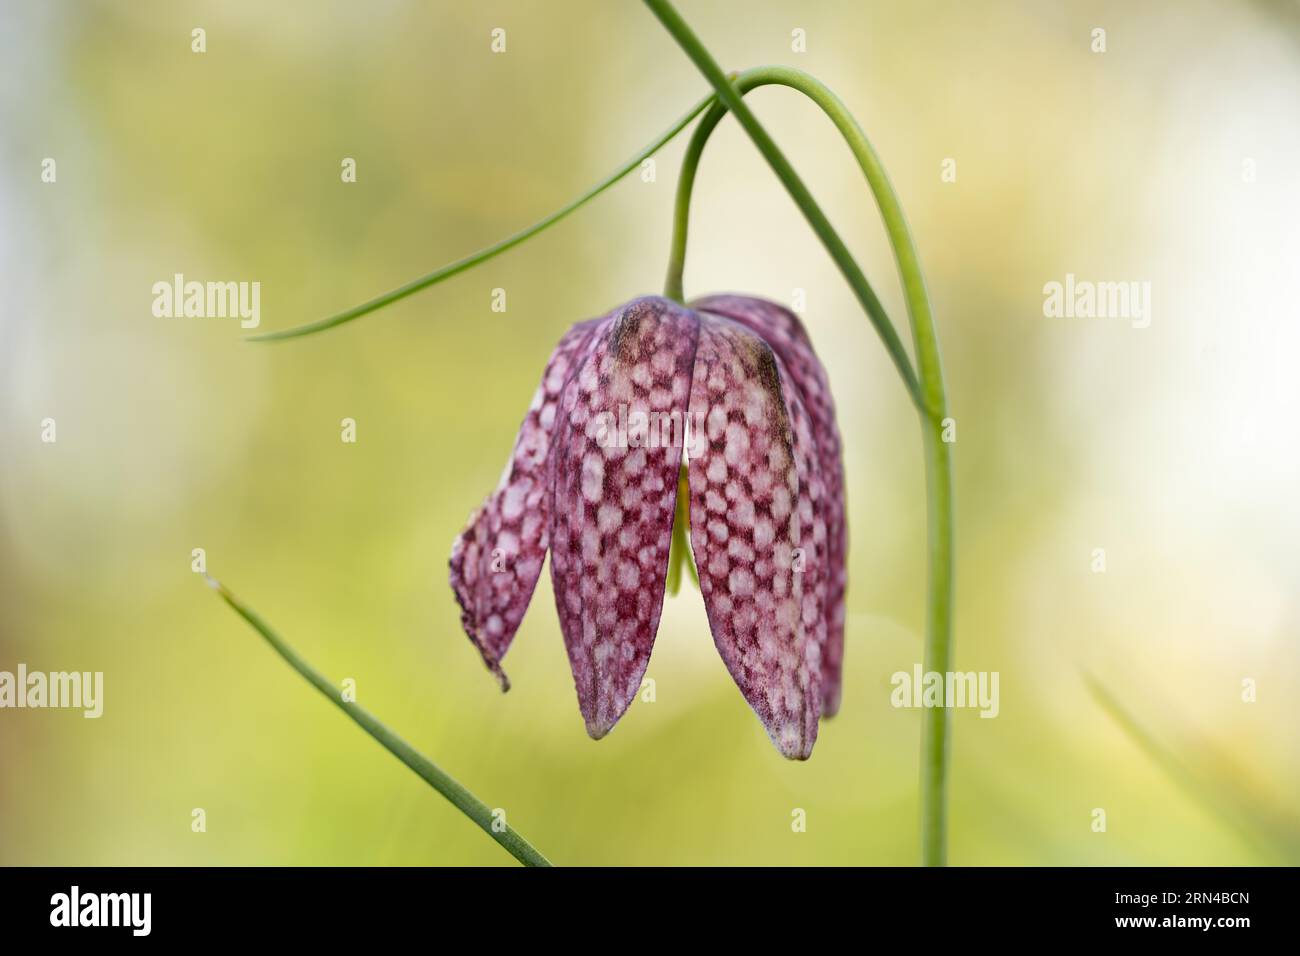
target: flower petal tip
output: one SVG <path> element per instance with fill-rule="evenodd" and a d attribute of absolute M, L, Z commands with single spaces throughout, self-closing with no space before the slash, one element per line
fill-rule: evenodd
<path fill-rule="evenodd" d="M 840 709 L 841 697 L 840 686 L 837 684 L 830 688 L 823 687 L 823 692 L 820 715 L 822 719 L 829 719 L 835 717 Z"/>
<path fill-rule="evenodd" d="M 795 723 L 791 723 L 769 731 L 772 740 L 781 754 L 788 759 L 798 761 L 805 761 L 810 758 L 816 739 L 816 733 L 807 734 L 802 727 Z"/>
<path fill-rule="evenodd" d="M 495 662 L 487 662 L 487 666 L 497 680 L 502 693 L 506 693 L 510 691 L 511 685 L 509 678 L 501 667 Z"/>

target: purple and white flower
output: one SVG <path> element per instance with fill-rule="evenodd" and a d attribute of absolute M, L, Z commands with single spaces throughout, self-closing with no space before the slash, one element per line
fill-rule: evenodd
<path fill-rule="evenodd" d="M 587 732 L 597 739 L 607 734 L 633 701 L 648 665 L 663 605 L 680 470 L 685 463 L 689 492 L 690 545 L 714 641 L 725 665 L 783 755 L 800 760 L 811 755 L 821 716 L 832 716 L 839 707 L 843 648 L 846 536 L 841 445 L 826 375 L 797 316 L 774 302 L 719 294 L 682 305 L 660 297 L 642 297 L 567 331 L 549 361 L 500 483 L 453 544 L 450 577 L 467 633 L 505 689 L 510 687 L 500 664 L 522 620 L 549 550 L 557 610 Z M 630 441 L 609 441 L 606 433 L 612 419 L 684 423 L 668 441 L 642 441 L 635 426 Z"/>

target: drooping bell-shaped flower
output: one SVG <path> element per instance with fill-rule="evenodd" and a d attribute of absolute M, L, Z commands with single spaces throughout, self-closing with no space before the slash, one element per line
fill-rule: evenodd
<path fill-rule="evenodd" d="M 500 665 L 526 610 L 549 547 L 557 610 L 583 716 L 592 738 L 604 737 L 626 710 L 641 686 L 661 616 L 681 467 L 686 464 L 691 549 L 714 641 L 727 669 L 784 756 L 806 760 L 816 739 L 819 717 L 833 715 L 839 707 L 843 645 L 846 537 L 840 441 L 827 379 L 801 323 L 789 310 L 761 299 L 719 294 L 683 306 L 661 297 L 640 298 L 567 331 L 551 357 L 498 487 L 453 544 L 450 575 L 465 630 L 505 689 L 509 686 Z"/>

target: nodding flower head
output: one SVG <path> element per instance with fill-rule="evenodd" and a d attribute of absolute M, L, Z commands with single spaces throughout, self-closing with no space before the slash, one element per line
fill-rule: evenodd
<path fill-rule="evenodd" d="M 453 545 L 450 576 L 467 634 L 505 690 L 510 687 L 500 664 L 522 620 L 549 548 L 556 606 L 583 716 L 590 736 L 602 738 L 625 712 L 642 684 L 660 619 L 676 516 L 680 469 L 689 492 L 689 541 L 714 641 L 728 671 L 784 756 L 804 760 L 811 754 L 821 716 L 832 716 L 839 706 L 843 647 L 846 535 L 840 440 L 827 380 L 800 320 L 780 305 L 749 297 L 718 294 L 683 305 L 658 297 L 637 298 L 604 316 L 577 324 L 562 337 L 546 368 L 498 488 L 474 514 Z"/>

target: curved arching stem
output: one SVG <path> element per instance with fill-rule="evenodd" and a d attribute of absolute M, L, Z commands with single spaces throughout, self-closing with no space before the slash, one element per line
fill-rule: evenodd
<path fill-rule="evenodd" d="M 944 434 L 956 425 L 948 416 L 945 384 L 933 316 L 916 249 L 898 198 L 863 130 L 835 94 L 821 82 L 800 71 L 779 66 L 751 69 L 731 82 L 668 0 L 643 0 L 714 87 L 719 100 L 701 120 L 686 153 L 676 201 L 674 231 L 666 294 L 680 297 L 691 189 L 698 163 L 706 140 L 726 111 L 732 112 L 772 167 L 845 274 L 861 275 L 855 264 L 847 271 L 829 240 L 818 223 L 830 227 L 796 173 L 742 99 L 744 94 L 761 85 L 780 84 L 799 91 L 815 102 L 836 125 L 860 165 L 881 212 L 899 270 L 908 310 L 920 382 L 918 405 L 925 459 L 928 537 L 927 609 L 925 671 L 945 673 L 951 669 L 954 560 L 954 516 L 951 447 Z M 947 792 L 951 721 L 947 707 L 924 710 L 921 747 L 922 860 L 927 866 L 946 863 L 947 827 Z M 867 301 L 850 277 L 850 283 L 885 342 L 884 313 L 874 295 Z"/>
<path fill-rule="evenodd" d="M 719 121 L 729 111 L 734 114 L 778 176 L 831 257 L 862 306 L 899 373 L 915 406 L 924 413 L 929 405 L 910 360 L 887 313 L 858 264 L 794 168 L 742 100 L 743 94 L 756 86 L 781 82 L 797 83 L 797 76 L 815 82 L 811 76 L 780 67 L 758 67 L 733 76 L 725 75 L 669 3 L 658 0 L 644 0 L 714 85 L 718 98 L 699 123 L 687 151 L 675 201 L 674 232 L 664 296 L 682 301 L 682 273 L 685 255 L 685 226 L 695 174 L 702 148 Z M 689 44 L 693 44 L 704 59 L 698 59 Z"/>

